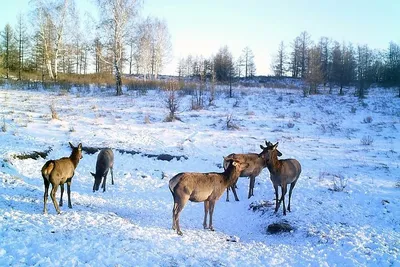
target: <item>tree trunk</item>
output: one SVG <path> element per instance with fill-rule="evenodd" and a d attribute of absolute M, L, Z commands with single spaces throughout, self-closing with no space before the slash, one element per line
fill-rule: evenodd
<path fill-rule="evenodd" d="M 116 95 L 119 96 L 123 94 L 122 91 L 122 83 L 121 76 L 118 66 L 116 59 L 114 62 L 115 71 L 116 85 Z"/>
<path fill-rule="evenodd" d="M 230 98 L 232 98 L 232 79 L 230 76 L 229 86 L 230 84 Z"/>

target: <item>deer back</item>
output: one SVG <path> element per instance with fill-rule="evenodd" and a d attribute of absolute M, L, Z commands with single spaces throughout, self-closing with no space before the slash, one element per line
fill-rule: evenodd
<path fill-rule="evenodd" d="M 279 160 L 279 168 L 277 169 L 270 170 L 272 183 L 276 184 L 281 185 L 282 181 L 285 180 L 286 184 L 290 184 L 295 181 L 297 180 L 300 175 L 301 171 L 301 166 L 299 162 L 295 159 L 282 159 L 284 160 Z"/>
<path fill-rule="evenodd" d="M 96 167 L 96 175 L 102 176 L 104 175 L 106 171 L 108 171 L 110 167 L 113 167 L 114 161 L 114 155 L 112 150 L 108 148 L 106 149 L 101 150 L 97 158 Z"/>
<path fill-rule="evenodd" d="M 226 157 L 223 164 L 224 165 L 224 169 L 227 169 L 227 167 L 229 163 L 229 159 L 231 159 L 239 161 L 247 165 L 247 167 L 242 170 L 239 176 L 242 177 L 254 176 L 258 176 L 262 170 L 262 169 L 266 167 L 265 162 L 263 158 L 259 157 L 259 155 L 255 153 L 248 153 L 246 154 L 231 154 Z"/>

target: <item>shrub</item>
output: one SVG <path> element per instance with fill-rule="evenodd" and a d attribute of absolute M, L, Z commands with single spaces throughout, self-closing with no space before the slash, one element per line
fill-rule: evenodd
<path fill-rule="evenodd" d="M 166 92 L 166 98 L 165 102 L 166 106 L 169 111 L 169 113 L 165 120 L 167 122 L 171 122 L 175 120 L 179 120 L 179 119 L 176 115 L 177 112 L 179 108 L 179 100 L 177 96 L 176 92 L 179 88 L 179 83 L 175 81 L 169 81 L 166 86 L 165 88 Z"/>
<path fill-rule="evenodd" d="M 5 123 L 5 119 L 3 116 L 3 124 L 1 128 L 2 130 L 2 132 L 6 132 L 7 130 L 6 121 Z"/>
<path fill-rule="evenodd" d="M 57 111 L 56 111 L 54 102 L 50 105 L 51 115 L 52 119 L 59 119 Z"/>
<path fill-rule="evenodd" d="M 292 114 L 293 119 L 299 119 L 301 116 L 302 115 L 298 112 L 293 112 L 293 116 Z"/>
<path fill-rule="evenodd" d="M 239 128 L 240 127 L 236 125 L 233 121 L 232 114 L 228 114 L 230 115 L 227 115 L 226 122 L 226 128 L 229 130 L 238 130 Z"/>
<path fill-rule="evenodd" d="M 289 128 L 292 128 L 296 125 L 294 123 L 289 121 L 287 124 L 288 129 Z"/>
<path fill-rule="evenodd" d="M 147 113 L 144 118 L 144 123 L 146 124 L 150 124 L 151 122 L 150 121 L 150 117 Z"/>
<path fill-rule="evenodd" d="M 371 123 L 373 120 L 371 116 L 367 116 L 369 117 L 364 118 L 363 122 L 366 123 Z"/>
<path fill-rule="evenodd" d="M 373 141 L 373 138 L 372 137 L 368 135 L 369 136 L 365 136 L 361 139 L 360 143 L 361 141 L 361 144 L 367 146 L 372 145 Z"/>

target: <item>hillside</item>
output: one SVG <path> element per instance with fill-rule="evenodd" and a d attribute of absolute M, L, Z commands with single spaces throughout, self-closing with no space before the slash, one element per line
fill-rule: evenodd
<path fill-rule="evenodd" d="M 76 90 L 66 93 L 40 90 L 0 89 L 1 125 L 0 140 L 0 266 L 294 266 L 372 266 L 398 266 L 400 258 L 400 134 L 400 99 L 395 97 L 397 92 L 379 88 L 371 89 L 367 98 L 361 101 L 348 91 L 345 96 L 331 95 L 316 95 L 304 98 L 302 91 L 287 89 L 235 88 L 235 98 L 228 98 L 227 88 L 219 87 L 214 104 L 201 110 L 190 110 L 191 95 L 180 96 L 179 121 L 164 122 L 167 112 L 164 93 L 155 89 L 142 93 L 128 91 L 118 98 L 113 91 L 93 89 L 87 92 Z M 225 202 L 225 193 L 216 205 L 214 215 L 215 232 L 202 229 L 203 203 L 188 203 L 182 213 L 180 223 L 184 236 L 178 236 L 171 228 L 172 197 L 168 187 L 168 180 L 179 172 L 190 171 L 200 172 L 221 171 L 222 157 L 232 153 L 261 152 L 259 146 L 266 141 L 277 142 L 284 158 L 296 158 L 301 162 L 303 170 L 292 196 L 292 212 L 283 217 L 281 208 L 276 215 L 270 206 L 256 212 L 249 208 L 251 203 L 274 202 L 274 193 L 267 168 L 256 179 L 254 197 L 247 199 L 248 178 L 240 178 L 238 185 L 239 202 Z M 39 170 L 48 159 L 55 159 L 70 155 L 69 142 L 89 147 L 112 147 L 115 153 L 114 186 L 109 176 L 106 192 L 92 192 L 93 178 L 90 174 L 95 168 L 97 154 L 84 153 L 73 178 L 71 194 L 73 209 L 63 206 L 58 216 L 49 197 L 48 206 L 49 214 L 43 215 L 43 181 Z M 285 221 L 294 227 L 293 232 L 274 235 L 266 234 L 268 224 Z M 13 156 L 43 150 L 51 149 L 47 158 L 21 160 Z M 163 161 L 143 156 L 143 154 L 185 155 L 187 159 Z M 135 155 L 120 153 L 117 149 L 139 151 Z M 52 119 L 50 105 L 58 115 L 58 119 Z M 233 127 L 227 128 L 227 119 L 230 115 Z"/>

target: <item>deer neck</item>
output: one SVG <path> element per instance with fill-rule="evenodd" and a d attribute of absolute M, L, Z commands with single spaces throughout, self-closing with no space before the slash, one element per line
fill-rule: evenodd
<path fill-rule="evenodd" d="M 282 166 L 282 162 L 280 160 L 279 161 L 277 156 L 275 153 L 271 155 L 270 159 L 267 163 L 268 170 L 269 170 L 271 174 L 275 174 L 280 172 Z"/>
<path fill-rule="evenodd" d="M 73 164 L 75 169 L 76 169 L 77 166 L 80 160 L 79 153 L 72 152 L 72 153 L 69 158 L 70 158 L 70 159 Z"/>
<path fill-rule="evenodd" d="M 228 187 L 234 184 L 236 181 L 239 175 L 237 172 L 235 167 L 231 165 L 225 171 L 223 177 L 224 175 L 224 184 L 227 188 Z"/>

